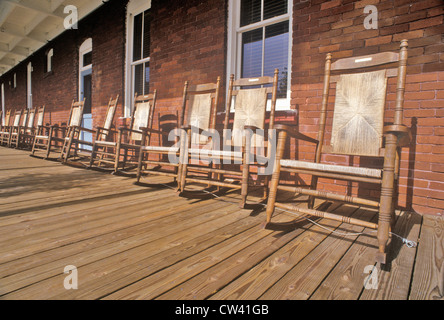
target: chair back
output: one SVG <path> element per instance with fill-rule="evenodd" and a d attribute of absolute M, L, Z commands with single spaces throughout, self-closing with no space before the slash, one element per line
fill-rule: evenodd
<path fill-rule="evenodd" d="M 26 129 L 32 129 L 34 125 L 35 116 L 36 112 L 36 109 L 34 108 L 30 110 L 29 109 L 27 122 L 26 127 Z"/>
<path fill-rule="evenodd" d="M 68 126 L 80 126 L 82 122 L 83 117 L 83 113 L 85 101 L 85 98 L 81 101 L 75 102 L 75 100 L 73 100 L 71 108 L 69 117 Z"/>
<path fill-rule="evenodd" d="M 5 115 L 4 124 L 4 126 L 9 126 L 10 122 L 11 110 L 8 110 Z"/>
<path fill-rule="evenodd" d="M 219 100 L 220 84 L 220 77 L 218 77 L 216 83 L 209 83 L 193 85 L 189 85 L 189 81 L 185 82 L 184 89 L 182 112 L 182 116 L 179 125 L 188 125 L 207 131 L 211 129 L 215 129 L 217 106 Z M 204 144 L 208 142 L 208 137 L 194 132 L 192 132 L 191 141 L 192 145 Z"/>
<path fill-rule="evenodd" d="M 109 101 L 105 119 L 104 120 L 103 128 L 107 129 L 111 129 L 116 111 L 119 97 L 119 95 L 117 95 L 115 99 L 111 98 L 110 99 Z M 109 134 L 109 130 L 105 130 L 101 135 L 100 139 L 105 140 L 106 140 Z"/>
<path fill-rule="evenodd" d="M 341 59 L 331 64 L 331 54 L 327 55 L 325 71 L 324 94 L 321 112 L 320 127 L 318 135 L 318 139 L 322 144 L 326 128 L 327 106 L 330 93 L 330 84 L 336 82 L 335 98 L 331 131 L 330 145 L 320 147 L 330 153 L 348 155 L 380 157 L 383 153 L 383 130 L 386 113 L 387 78 L 398 76 L 397 93 L 397 98 L 394 124 L 402 124 L 402 115 L 403 93 L 405 89 L 405 68 L 407 57 L 407 44 L 402 43 L 400 53 L 387 52 L 358 57 Z M 397 63 L 398 67 L 392 67 Z"/>
<path fill-rule="evenodd" d="M 20 125 L 22 127 L 26 127 L 27 123 L 28 115 L 29 111 L 26 107 L 23 111 Z"/>
<path fill-rule="evenodd" d="M 16 111 L 15 111 L 13 123 L 13 127 L 18 127 L 20 125 L 20 121 L 22 113 L 22 110 L 18 110 Z"/>
<path fill-rule="evenodd" d="M 41 106 L 43 107 L 39 107 L 36 112 L 37 112 L 37 118 L 36 127 L 43 126 L 44 117 L 45 107 L 46 106 Z"/>
<path fill-rule="evenodd" d="M 154 108 L 157 94 L 155 89 L 154 94 L 140 95 L 135 97 L 130 129 L 134 130 L 138 130 L 142 127 L 146 127 L 150 128 L 152 127 Z M 142 141 L 142 134 L 135 132 L 131 132 L 130 139 L 134 141 Z"/>
<path fill-rule="evenodd" d="M 232 136 L 232 141 L 235 146 L 242 145 L 243 130 L 244 126 L 254 126 L 260 129 L 264 129 L 269 95 L 271 94 L 270 101 L 270 108 L 269 129 L 273 129 L 274 124 L 278 78 L 278 69 L 275 69 L 273 77 L 266 76 L 255 78 L 242 78 L 234 81 L 234 75 L 231 75 L 228 93 L 229 91 L 225 118 L 224 129 L 228 129 L 229 114 L 234 103 L 234 116 Z M 253 134 L 252 146 L 259 146 L 263 145 L 263 137 Z"/>

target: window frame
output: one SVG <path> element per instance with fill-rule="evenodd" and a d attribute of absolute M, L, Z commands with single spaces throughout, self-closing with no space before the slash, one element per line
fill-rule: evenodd
<path fill-rule="evenodd" d="M 46 52 L 46 60 L 45 69 L 45 73 L 49 73 L 53 72 L 53 58 L 54 54 L 53 47 Z"/>
<path fill-rule="evenodd" d="M 288 52 L 287 85 L 287 98 L 278 98 L 276 102 L 276 110 L 290 110 L 291 92 L 291 72 L 292 50 L 292 40 L 293 2 L 292 0 L 288 0 L 287 6 L 287 13 L 276 17 L 273 17 L 263 21 L 257 22 L 241 27 L 240 28 L 241 4 L 241 0 L 229 0 L 228 9 L 228 32 L 227 55 L 227 74 L 226 81 L 228 82 L 231 74 L 234 74 L 236 79 L 240 79 L 242 60 L 242 33 L 254 30 L 258 28 L 263 28 L 269 25 L 273 25 L 280 22 L 287 21 L 289 22 L 289 33 Z M 266 107 L 269 111 L 270 106 Z"/>
<path fill-rule="evenodd" d="M 32 109 L 33 104 L 32 93 L 32 75 L 33 69 L 32 62 L 28 62 L 27 67 L 27 78 L 26 82 L 27 98 L 27 107 L 28 109 Z"/>
<path fill-rule="evenodd" d="M 125 82 L 124 86 L 125 90 L 124 111 L 124 117 L 127 118 L 131 117 L 133 95 L 132 92 L 134 80 L 134 74 L 133 69 L 135 65 L 149 63 L 150 61 L 150 57 L 140 59 L 136 61 L 133 61 L 133 53 L 134 21 L 134 17 L 143 12 L 151 9 L 151 0 L 130 0 L 127 5 L 126 22 L 126 42 L 125 75 L 124 80 Z"/>

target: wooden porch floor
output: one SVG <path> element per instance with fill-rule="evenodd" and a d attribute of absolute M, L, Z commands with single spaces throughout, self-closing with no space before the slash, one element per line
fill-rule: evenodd
<path fill-rule="evenodd" d="M 409 248 L 397 237 L 393 237 L 392 261 L 385 270 L 373 262 L 376 249 L 375 233 L 358 227 L 325 220 L 316 220 L 324 228 L 302 219 L 293 231 L 273 231 L 260 228 L 266 213 L 238 209 L 236 192 L 219 198 L 204 200 L 192 200 L 179 197 L 168 186 L 152 187 L 134 185 L 135 178 L 112 175 L 92 170 L 64 166 L 59 163 L 29 157 L 29 152 L 0 147 L 0 299 L 160 299 L 164 300 L 195 299 L 277 299 L 345 299 L 349 300 L 400 299 L 444 299 L 444 223 L 442 217 L 424 217 L 410 212 L 400 212 L 394 233 L 417 242 L 417 247 Z M 69 265 L 76 266 L 78 273 L 78 290 L 66 290 L 64 268 Z M 355 217 L 366 215 L 371 218 L 375 212 L 356 207 L 332 205 L 332 209 Z M 162 177 L 151 177 L 143 182 L 168 183 L 170 179 Z M 283 213 L 276 217 L 282 221 L 290 219 Z M 369 233 L 364 235 L 344 236 L 343 233 Z M 372 271 L 377 278 L 367 279 Z"/>

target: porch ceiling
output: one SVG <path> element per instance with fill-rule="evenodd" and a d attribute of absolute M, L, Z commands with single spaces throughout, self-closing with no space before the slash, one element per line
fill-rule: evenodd
<path fill-rule="evenodd" d="M 18 64 L 64 31 L 64 20 L 71 12 L 64 13 L 64 8 L 68 5 L 72 5 L 76 7 L 79 21 L 84 17 L 102 5 L 106 1 L 98 0 L 0 0 L 0 76 Z"/>

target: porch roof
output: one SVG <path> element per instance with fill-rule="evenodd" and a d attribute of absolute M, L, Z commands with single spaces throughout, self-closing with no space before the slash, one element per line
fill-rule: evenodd
<path fill-rule="evenodd" d="M 0 75 L 5 73 L 27 58 L 50 41 L 65 31 L 64 20 L 73 12 L 64 9 L 69 5 L 74 6 L 77 10 L 78 21 L 105 3 L 101 0 L 2 0 L 0 3 Z"/>

